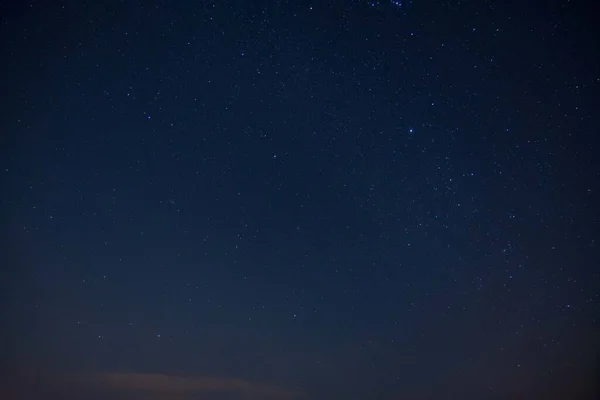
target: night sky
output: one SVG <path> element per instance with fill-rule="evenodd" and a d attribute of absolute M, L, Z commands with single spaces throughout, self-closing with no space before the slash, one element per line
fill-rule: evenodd
<path fill-rule="evenodd" d="M 572 1 L 196 1 L 123 0 L 119 1 L 9 1 L 0 3 L 0 159 L 1 163 L 0 398 L 11 400 L 62 399 L 177 400 L 298 399 L 594 399 L 600 374 L 600 38 L 592 2 Z"/>

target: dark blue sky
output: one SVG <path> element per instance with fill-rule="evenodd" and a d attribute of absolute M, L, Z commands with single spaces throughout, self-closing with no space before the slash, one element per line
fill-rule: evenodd
<path fill-rule="evenodd" d="M 2 398 L 233 399 L 509 399 L 594 399 L 600 365 L 599 276 L 600 166 L 597 156 L 600 121 L 600 53 L 591 4 L 584 1 L 520 2 L 466 1 L 341 1 L 337 2 L 247 1 L 62 1 L 54 2 L 6 2 L 0 6 L 1 109 L 2 237 Z"/>

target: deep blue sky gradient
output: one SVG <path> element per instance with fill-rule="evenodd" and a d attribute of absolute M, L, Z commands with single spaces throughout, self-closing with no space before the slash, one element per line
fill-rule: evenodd
<path fill-rule="evenodd" d="M 22 400 L 45 394 L 51 398 L 302 398 L 307 399 L 594 398 L 599 367 L 599 243 L 600 165 L 597 159 L 600 99 L 599 46 L 591 4 L 584 1 L 522 2 L 462 1 L 458 2 L 126 1 L 102 2 L 65 1 L 57 2 L 6 2 L 0 10 L 1 105 L 2 241 L 3 392 Z M 136 384 L 156 381 L 165 378 L 163 389 Z"/>

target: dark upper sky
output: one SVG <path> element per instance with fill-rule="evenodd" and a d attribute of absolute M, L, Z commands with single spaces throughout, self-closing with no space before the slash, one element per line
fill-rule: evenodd
<path fill-rule="evenodd" d="M 2 397 L 12 399 L 284 399 L 593 399 L 600 366 L 599 276 L 600 166 L 597 153 L 600 130 L 600 48 L 593 8 L 583 1 L 335 1 L 135 1 L 4 2 L 0 7 L 2 229 Z"/>

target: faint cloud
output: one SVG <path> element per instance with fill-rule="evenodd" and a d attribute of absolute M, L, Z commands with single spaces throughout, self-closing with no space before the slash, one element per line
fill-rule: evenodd
<path fill-rule="evenodd" d="M 218 377 L 202 376 L 180 376 L 165 374 L 133 373 L 119 373 L 106 373 L 89 375 L 78 378 L 77 382 L 84 387 L 90 389 L 101 389 L 119 392 L 143 392 L 150 395 L 182 395 L 203 392 L 227 392 L 240 394 L 246 396 L 254 396 L 271 399 L 289 399 L 297 397 L 295 393 L 284 388 L 244 380 Z"/>

